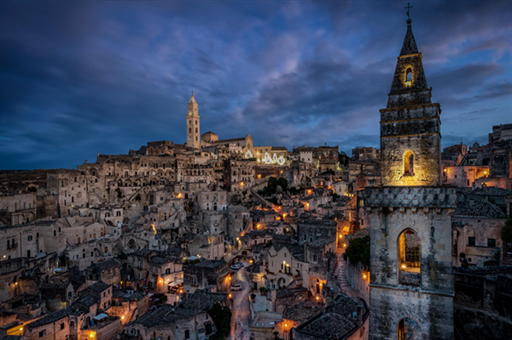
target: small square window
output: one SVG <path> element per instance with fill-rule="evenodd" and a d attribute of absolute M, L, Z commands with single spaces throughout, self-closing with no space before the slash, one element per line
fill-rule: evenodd
<path fill-rule="evenodd" d="M 468 240 L 468 245 L 471 246 L 475 246 L 475 237 L 469 237 Z"/>
<path fill-rule="evenodd" d="M 488 239 L 488 247 L 496 247 L 496 240 L 494 239 Z"/>

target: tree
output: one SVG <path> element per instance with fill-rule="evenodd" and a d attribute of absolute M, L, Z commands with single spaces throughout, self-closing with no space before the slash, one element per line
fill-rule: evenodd
<path fill-rule="evenodd" d="M 366 236 L 361 238 L 354 238 L 349 241 L 349 244 L 344 254 L 344 258 L 349 258 L 352 264 L 359 262 L 368 267 L 370 266 L 370 236 Z"/>
<path fill-rule="evenodd" d="M 208 311 L 208 313 L 212 318 L 215 324 L 217 331 L 215 335 L 208 339 L 215 340 L 223 340 L 229 335 L 230 329 L 230 325 L 231 317 L 232 313 L 229 307 L 222 307 L 219 303 L 215 303 Z"/>
<path fill-rule="evenodd" d="M 331 169 L 327 169 L 325 172 L 325 173 L 330 174 L 334 176 L 335 175 L 335 171 Z"/>
<path fill-rule="evenodd" d="M 281 186 L 282 190 L 285 191 L 288 189 L 288 180 L 286 178 L 282 177 L 280 177 L 277 181 L 277 185 Z"/>

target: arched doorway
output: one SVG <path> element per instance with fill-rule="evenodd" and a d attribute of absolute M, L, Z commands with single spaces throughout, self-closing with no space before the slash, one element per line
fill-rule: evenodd
<path fill-rule="evenodd" d="M 400 320 L 398 324 L 398 340 L 421 340 L 422 338 L 420 325 L 414 319 L 406 317 Z"/>

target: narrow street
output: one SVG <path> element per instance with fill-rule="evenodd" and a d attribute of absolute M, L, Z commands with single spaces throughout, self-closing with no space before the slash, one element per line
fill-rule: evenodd
<path fill-rule="evenodd" d="M 243 289 L 240 291 L 231 291 L 233 302 L 231 309 L 232 313 L 231 324 L 231 330 L 228 339 L 233 340 L 249 340 L 250 336 L 249 327 L 251 320 L 251 316 L 249 303 L 250 295 L 250 283 L 249 274 L 246 270 L 246 267 L 239 269 L 233 277 L 233 284 L 238 283 L 242 284 Z M 244 263 L 244 267 L 248 265 L 248 263 Z"/>
<path fill-rule="evenodd" d="M 338 278 L 337 282 L 339 287 L 340 287 L 341 291 L 350 296 L 353 297 L 357 296 L 362 297 L 361 294 L 351 287 L 351 286 L 348 282 L 346 276 L 346 270 L 347 262 L 344 260 L 342 252 L 341 255 L 338 255 L 337 260 L 338 261 L 336 269 L 336 274 Z"/>

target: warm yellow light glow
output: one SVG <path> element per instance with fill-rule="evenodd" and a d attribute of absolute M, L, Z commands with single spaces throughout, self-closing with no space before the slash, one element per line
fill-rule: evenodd
<path fill-rule="evenodd" d="M 177 198 L 182 198 L 182 194 L 180 193 L 178 193 Z"/>
<path fill-rule="evenodd" d="M 180 294 L 184 293 L 183 292 L 182 288 L 181 290 L 180 288 Z"/>
<path fill-rule="evenodd" d="M 252 259 L 248 262 L 253 263 L 253 260 Z"/>
<path fill-rule="evenodd" d="M 161 279 L 158 281 L 161 283 L 164 281 Z"/>
<path fill-rule="evenodd" d="M 344 242 L 343 247 L 347 247 L 347 246 Z"/>
<path fill-rule="evenodd" d="M 157 232 L 154 224 L 151 224 L 152 227 L 155 234 L 156 236 Z"/>
<path fill-rule="evenodd" d="M 444 172 L 447 172 L 447 169 L 445 167 Z"/>
<path fill-rule="evenodd" d="M 243 187 L 244 186 L 244 182 L 240 182 L 240 186 Z"/>
<path fill-rule="evenodd" d="M 23 327 L 22 326 L 19 330 L 19 331 L 23 331 Z"/>
<path fill-rule="evenodd" d="M 363 276 L 365 280 L 367 277 L 367 275 L 365 274 Z"/>
<path fill-rule="evenodd" d="M 405 264 L 404 264 L 402 264 L 402 268 L 404 268 L 405 270 L 406 266 Z"/>
<path fill-rule="evenodd" d="M 233 297 L 232 296 L 231 292 L 229 295 L 229 298 Z"/>
<path fill-rule="evenodd" d="M 288 327 L 288 325 L 289 324 L 285 323 L 285 327 Z"/>
<path fill-rule="evenodd" d="M 123 321 L 125 317 L 123 316 L 121 318 Z"/>
<path fill-rule="evenodd" d="M 259 179 L 261 179 L 261 174 L 258 174 L 257 177 Z"/>
<path fill-rule="evenodd" d="M 340 233 L 339 238 L 342 238 L 342 235 Z"/>
<path fill-rule="evenodd" d="M 317 296 L 316 299 L 319 300 L 319 296 Z"/>

